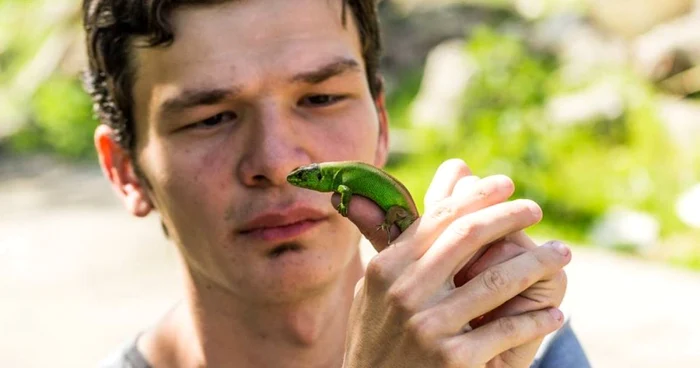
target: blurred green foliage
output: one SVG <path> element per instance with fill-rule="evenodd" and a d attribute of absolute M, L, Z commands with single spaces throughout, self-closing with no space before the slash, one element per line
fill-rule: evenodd
<path fill-rule="evenodd" d="M 545 217 L 536 232 L 573 241 L 590 241 L 587 235 L 594 223 L 610 208 L 620 206 L 651 213 L 660 221 L 663 236 L 669 235 L 683 228 L 669 203 L 674 203 L 682 185 L 686 167 L 662 128 L 655 109 L 652 86 L 624 70 L 598 70 L 583 83 L 568 82 L 559 69 L 559 63 L 553 56 L 529 50 L 518 36 L 499 33 L 483 26 L 471 37 L 466 50 L 476 63 L 479 71 L 463 95 L 460 124 L 454 128 L 425 128 L 411 131 L 418 150 L 414 156 L 392 164 L 389 170 L 403 180 L 418 200 L 422 199 L 437 166 L 448 157 L 463 158 L 478 177 L 499 174 L 509 175 L 516 184 L 515 197 L 534 199 L 544 208 Z M 615 119 L 598 119 L 565 126 L 551 122 L 546 112 L 546 102 L 561 93 L 580 90 L 603 80 L 616 82 L 622 89 L 625 103 L 623 115 Z M 417 87 L 409 79 L 405 90 L 416 93 Z M 411 122 L 401 121 L 396 126 L 409 126 Z M 405 114 L 398 119 L 411 119 Z"/>
<path fill-rule="evenodd" d="M 623 68 L 599 68 L 573 82 L 562 73 L 560 62 L 555 56 L 529 49 L 518 35 L 496 32 L 494 27 L 484 26 L 469 35 L 466 51 L 479 70 L 462 95 L 459 124 L 453 128 L 414 127 L 409 109 L 421 85 L 423 70 L 416 70 L 402 78 L 401 83 L 386 99 L 392 126 L 409 132 L 415 153 L 393 159 L 388 170 L 405 182 L 423 212 L 422 198 L 438 165 L 447 158 L 456 157 L 464 159 L 476 175 L 506 174 L 516 182 L 516 197 L 534 199 L 544 208 L 545 218 L 532 234 L 586 243 L 590 229 L 608 209 L 619 206 L 650 213 L 659 219 L 664 239 L 670 239 L 665 259 L 700 269 L 700 249 L 694 242 L 676 241 L 674 237 L 687 231 L 675 216 L 673 204 L 682 189 L 699 180 L 697 157 L 683 156 L 671 143 L 658 119 L 655 87 Z M 93 134 L 97 122 L 93 118 L 90 100 L 75 76 L 55 72 L 32 93 L 27 104 L 14 104 L 27 113 L 28 123 L 5 143 L 15 153 L 47 152 L 72 159 L 94 159 Z M 8 85 L 30 62 L 51 32 L 50 10 L 39 16 L 29 11 L 39 2 L 0 0 L 0 29 L 15 30 L 16 34 L 0 33 L 0 85 Z M 601 82 L 611 83 L 621 90 L 624 103 L 622 114 L 613 119 L 600 118 L 564 126 L 552 121 L 547 113 L 547 105 L 555 96 L 584 90 Z M 11 93 L 0 94 L 0 107 L 12 102 Z"/>
<path fill-rule="evenodd" d="M 39 151 L 44 151 L 74 159 L 90 159 L 96 156 L 93 141 L 93 135 L 97 122 L 93 119 L 90 98 L 85 92 L 77 79 L 69 76 L 55 75 L 43 83 L 33 97 L 31 103 L 32 119 L 33 123 L 28 125 L 14 135 L 10 141 L 11 148 L 17 153 L 27 153 Z"/>

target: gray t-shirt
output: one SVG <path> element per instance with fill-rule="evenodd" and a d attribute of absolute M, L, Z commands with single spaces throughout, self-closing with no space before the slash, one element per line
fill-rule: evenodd
<path fill-rule="evenodd" d="M 581 345 L 571 327 L 568 319 L 565 324 L 557 331 L 547 336 L 543 342 L 536 356 L 531 368 L 590 368 L 590 364 Z M 137 337 L 129 341 L 99 364 L 99 368 L 152 368 L 148 362 L 137 347 Z"/>

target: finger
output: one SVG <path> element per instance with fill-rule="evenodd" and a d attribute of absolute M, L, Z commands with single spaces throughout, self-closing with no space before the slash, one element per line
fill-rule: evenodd
<path fill-rule="evenodd" d="M 472 258 L 473 262 L 470 262 L 457 273 L 454 278 L 454 283 L 456 287 L 461 286 L 481 273 L 488 268 L 504 262 L 526 252 L 526 248 L 508 240 L 508 235 L 506 238 L 495 242 L 487 247 L 482 255 Z"/>
<path fill-rule="evenodd" d="M 455 184 L 462 178 L 471 175 L 471 171 L 464 161 L 460 159 L 450 159 L 442 163 L 438 168 L 429 187 L 426 192 L 424 199 L 424 208 L 426 209 L 430 208 L 437 203 L 448 197 L 452 194 Z"/>
<path fill-rule="evenodd" d="M 496 242 L 488 247 L 483 254 L 471 258 L 473 259 L 464 266 L 457 274 L 454 279 L 455 286 L 459 287 L 478 274 L 482 272 L 489 267 L 513 258 L 529 249 L 533 249 L 537 247 L 534 241 L 521 230 L 512 234 L 506 235 L 504 239 Z"/>
<path fill-rule="evenodd" d="M 566 288 L 566 276 L 563 270 L 536 283 L 519 295 L 483 316 L 478 317 L 470 322 L 470 326 L 475 328 L 498 318 L 551 307 L 558 307 L 562 301 Z M 469 266 L 462 268 L 455 277 L 455 286 L 459 287 L 494 265 L 500 264 L 526 252 L 526 248 L 511 241 L 504 239 L 488 247 L 487 251 Z"/>
<path fill-rule="evenodd" d="M 450 335 L 458 332 L 471 321 L 495 309 L 541 280 L 555 274 L 565 266 L 570 260 L 570 253 L 566 246 L 564 255 L 556 243 L 548 243 L 547 245 L 531 250 L 512 259 L 492 267 L 481 273 L 461 287 L 456 289 L 433 308 L 433 313 L 443 316 L 450 316 L 450 325 L 445 324 L 444 333 Z"/>
<path fill-rule="evenodd" d="M 459 195 L 446 198 L 425 212 L 419 219 L 416 225 L 406 230 L 405 235 L 412 243 L 411 250 L 414 260 L 422 257 L 427 249 L 431 247 L 438 237 L 458 218 L 505 201 L 513 194 L 514 188 L 510 179 L 504 176 L 492 176 L 479 180 Z"/>
<path fill-rule="evenodd" d="M 535 249 L 538 245 L 523 231 L 519 231 L 514 233 L 507 236 L 506 239 L 514 243 L 524 247 L 526 249 Z"/>
<path fill-rule="evenodd" d="M 459 179 L 455 185 L 450 197 L 454 197 L 471 193 L 473 186 L 482 178 L 472 175 L 468 175 L 470 176 L 465 176 Z"/>
<path fill-rule="evenodd" d="M 560 270 L 559 272 L 536 283 L 522 293 L 481 317 L 474 320 L 470 321 L 470 327 L 475 328 L 500 318 L 553 307 L 560 307 L 565 294 L 567 284 L 565 270 Z"/>
<path fill-rule="evenodd" d="M 457 272 L 466 265 L 481 252 L 486 250 L 485 245 L 492 243 L 514 232 L 536 224 L 541 219 L 541 210 L 537 204 L 529 200 L 517 200 L 509 202 L 499 203 L 462 217 L 451 223 L 419 261 L 421 273 L 421 277 L 425 278 L 423 282 L 435 287 L 448 280 L 452 281 Z"/>
<path fill-rule="evenodd" d="M 449 351 L 453 351 L 458 357 L 458 361 L 466 366 L 483 366 L 505 352 L 512 349 L 542 338 L 561 327 L 564 319 L 561 311 L 555 308 L 526 313 L 522 315 L 501 318 L 474 330 L 451 338 L 447 342 Z M 519 360 L 507 362 L 506 366 L 518 366 L 525 363 L 529 363 L 530 357 L 507 356 L 507 358 Z"/>
<path fill-rule="evenodd" d="M 348 213 L 347 218 L 357 226 L 361 233 L 374 247 L 379 252 L 386 248 L 390 241 L 386 232 L 379 227 L 385 219 L 385 213 L 374 201 L 359 195 L 353 195 L 348 206 Z M 400 229 L 394 224 L 390 231 L 391 239 L 396 238 L 400 233 Z M 340 201 L 340 194 L 334 193 L 331 198 L 332 205 L 337 208 Z"/>

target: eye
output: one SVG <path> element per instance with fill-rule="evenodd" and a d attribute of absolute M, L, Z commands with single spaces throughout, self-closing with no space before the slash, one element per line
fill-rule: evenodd
<path fill-rule="evenodd" d="M 226 111 L 215 115 L 209 118 L 200 121 L 196 123 L 191 126 L 193 128 L 200 128 L 204 129 L 216 127 L 217 126 L 228 122 L 235 121 L 238 117 L 236 113 L 230 111 Z"/>
<path fill-rule="evenodd" d="M 313 95 L 302 98 L 300 102 L 301 105 L 313 107 L 322 107 L 331 105 L 341 101 L 347 97 L 340 95 L 334 95 L 320 94 L 318 95 Z"/>
<path fill-rule="evenodd" d="M 317 174 L 317 178 L 320 182 L 322 180 L 322 176 L 321 172 L 318 172 Z"/>

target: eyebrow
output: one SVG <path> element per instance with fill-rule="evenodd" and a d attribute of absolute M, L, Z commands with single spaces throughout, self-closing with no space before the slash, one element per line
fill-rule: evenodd
<path fill-rule="evenodd" d="M 232 87 L 234 88 L 193 89 L 185 90 L 176 96 L 166 99 L 160 106 L 158 114 L 161 120 L 176 115 L 189 108 L 204 105 L 213 105 L 234 97 L 241 92 L 241 87 Z M 349 71 L 361 71 L 359 63 L 355 60 L 351 58 L 341 58 L 310 71 L 300 73 L 291 77 L 291 82 L 296 83 L 319 84 L 333 77 Z"/>
<path fill-rule="evenodd" d="M 174 115 L 186 109 L 197 106 L 204 105 L 213 105 L 219 103 L 224 100 L 232 97 L 240 92 L 240 88 L 225 89 L 223 88 L 216 88 L 212 89 L 196 89 L 186 90 L 174 97 L 165 100 L 161 105 L 159 114 L 161 118 Z"/>
<path fill-rule="evenodd" d="M 301 73 L 292 77 L 291 81 L 297 83 L 301 82 L 309 84 L 319 84 L 333 77 L 349 71 L 361 71 L 359 63 L 355 60 L 351 58 L 341 58 L 311 71 Z"/>

